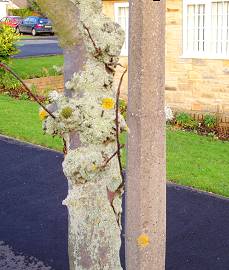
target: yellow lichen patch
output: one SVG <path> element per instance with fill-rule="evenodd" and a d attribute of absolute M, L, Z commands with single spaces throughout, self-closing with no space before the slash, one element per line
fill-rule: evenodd
<path fill-rule="evenodd" d="M 40 119 L 43 120 L 48 116 L 48 113 L 42 108 L 41 110 L 40 108 L 39 115 Z"/>
<path fill-rule="evenodd" d="M 149 236 L 145 234 L 141 234 L 137 239 L 137 244 L 141 247 L 143 248 L 149 245 L 150 241 L 149 237 L 147 237 Z"/>
<path fill-rule="evenodd" d="M 108 110 L 113 109 L 115 104 L 114 100 L 111 98 L 103 98 L 102 101 L 102 108 Z"/>
<path fill-rule="evenodd" d="M 61 114 L 65 119 L 67 119 L 72 116 L 73 110 L 71 107 L 66 107 L 62 109 Z"/>
<path fill-rule="evenodd" d="M 92 166 L 92 171 L 96 171 L 97 169 L 97 167 L 94 163 Z"/>

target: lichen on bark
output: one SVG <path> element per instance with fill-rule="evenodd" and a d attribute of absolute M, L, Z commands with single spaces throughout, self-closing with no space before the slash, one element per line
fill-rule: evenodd
<path fill-rule="evenodd" d="M 43 124 L 44 129 L 51 135 L 59 135 L 65 139 L 67 151 L 63 164 L 63 169 L 69 184 L 69 193 L 63 203 L 68 207 L 69 215 L 69 253 L 71 270 L 99 270 L 103 269 L 116 270 L 122 269 L 120 264 L 119 251 L 121 243 L 120 236 L 121 193 L 118 189 L 122 183 L 117 156 L 108 160 L 117 150 L 116 137 L 116 123 L 115 106 L 116 94 L 113 84 L 115 70 L 124 41 L 124 33 L 120 26 L 102 13 L 102 0 L 57 0 L 51 1 L 39 0 L 39 4 L 53 21 L 56 28 L 59 33 L 62 46 L 67 50 L 77 46 L 84 52 L 82 64 L 65 84 L 65 94 L 59 94 L 49 107 L 53 112 L 55 119 L 48 116 Z M 70 21 L 66 22 L 61 14 L 61 22 L 59 18 L 59 13 L 70 11 Z M 125 128 L 125 121 L 119 113 L 119 127 L 120 131 Z M 75 27 L 69 26 L 70 22 Z M 76 62 L 79 59 L 71 59 Z M 109 197 L 109 193 L 114 194 Z"/>

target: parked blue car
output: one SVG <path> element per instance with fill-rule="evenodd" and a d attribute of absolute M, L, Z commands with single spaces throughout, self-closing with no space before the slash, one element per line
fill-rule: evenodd
<path fill-rule="evenodd" d="M 17 26 L 16 31 L 18 33 L 29 33 L 36 37 L 37 34 L 44 33 L 48 33 L 51 35 L 53 35 L 54 34 L 51 21 L 47 18 L 38 17 L 34 16 L 30 16 L 21 21 L 21 23 Z"/>

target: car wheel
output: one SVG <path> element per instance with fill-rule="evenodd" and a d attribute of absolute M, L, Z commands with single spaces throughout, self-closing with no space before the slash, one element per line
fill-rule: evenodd
<path fill-rule="evenodd" d="M 37 33 L 35 29 L 32 29 L 32 36 L 36 36 Z"/>
<path fill-rule="evenodd" d="M 20 31 L 18 26 L 16 29 L 16 33 L 19 34 L 20 34 Z"/>

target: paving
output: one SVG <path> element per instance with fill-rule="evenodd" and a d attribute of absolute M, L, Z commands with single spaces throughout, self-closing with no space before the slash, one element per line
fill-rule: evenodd
<path fill-rule="evenodd" d="M 0 137 L 0 240 L 0 270 L 68 270 L 67 241 L 67 210 L 61 203 L 67 194 L 67 182 L 62 172 L 61 164 L 63 157 L 61 153 L 18 142 L 4 137 Z M 175 185 L 167 184 L 167 243 L 166 270 L 229 270 L 229 200 Z"/>

